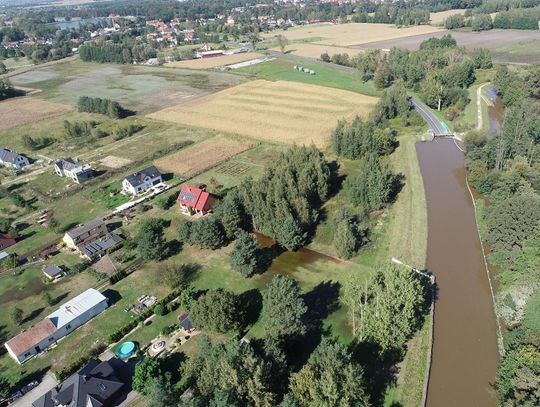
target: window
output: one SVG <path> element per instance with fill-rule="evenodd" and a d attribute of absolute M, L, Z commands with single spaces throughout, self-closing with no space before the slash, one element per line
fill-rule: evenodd
<path fill-rule="evenodd" d="M 67 325 L 66 326 L 66 330 L 67 330 L 71 329 L 71 325 L 69 324 Z"/>
<path fill-rule="evenodd" d="M 50 342 L 52 342 L 54 339 L 55 338 L 51 337 L 47 340 Z"/>

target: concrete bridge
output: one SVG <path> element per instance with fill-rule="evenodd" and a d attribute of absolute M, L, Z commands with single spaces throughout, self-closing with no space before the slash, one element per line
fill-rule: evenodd
<path fill-rule="evenodd" d="M 454 135 L 443 121 L 438 119 L 427 107 L 418 101 L 411 97 L 410 102 L 414 108 L 423 118 L 427 122 L 430 127 L 432 131 L 433 137 L 456 138 L 460 139 Z"/>

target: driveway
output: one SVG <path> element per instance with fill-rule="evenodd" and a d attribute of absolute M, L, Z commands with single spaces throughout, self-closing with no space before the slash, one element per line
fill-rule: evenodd
<path fill-rule="evenodd" d="M 47 372 L 38 386 L 33 389 L 22 397 L 13 402 L 10 406 L 19 407 L 27 407 L 31 406 L 33 402 L 46 393 L 55 387 L 58 383 L 51 372 Z"/>

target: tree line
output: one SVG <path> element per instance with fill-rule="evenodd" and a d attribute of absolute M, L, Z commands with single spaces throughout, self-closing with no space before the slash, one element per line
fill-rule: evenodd
<path fill-rule="evenodd" d="M 501 363 L 496 387 L 501 405 L 538 405 L 539 395 L 540 371 L 537 366 L 540 359 L 540 329 L 537 325 L 529 323 L 531 317 L 539 312 L 534 299 L 539 296 L 540 266 L 539 257 L 540 237 L 540 140 L 537 133 L 540 122 L 540 67 L 531 67 L 509 70 L 505 65 L 497 68 L 493 83 L 506 107 L 504 118 L 500 132 L 489 139 L 475 133 L 466 135 L 467 150 L 466 163 L 470 183 L 489 200 L 489 205 L 480 205 L 481 220 L 485 227 L 484 239 L 491 247 L 490 262 L 502 269 L 499 274 L 500 288 L 497 297 L 497 310 L 504 327 L 504 339 L 506 354 Z"/>
<path fill-rule="evenodd" d="M 83 112 L 96 113 L 103 114 L 115 119 L 120 119 L 128 116 L 131 112 L 122 107 L 118 102 L 108 99 L 95 97 L 81 96 L 78 101 L 78 108 L 79 112 Z"/>

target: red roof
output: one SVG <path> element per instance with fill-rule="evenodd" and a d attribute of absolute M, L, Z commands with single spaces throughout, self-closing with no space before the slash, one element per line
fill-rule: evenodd
<path fill-rule="evenodd" d="M 18 356 L 25 353 L 30 349 L 38 345 L 42 341 L 55 333 L 57 329 L 50 319 L 46 318 L 27 330 L 21 333 L 5 343 L 12 351 L 12 352 Z"/>
<path fill-rule="evenodd" d="M 216 200 L 215 196 L 197 187 L 192 186 L 187 184 L 181 186 L 181 191 L 179 195 L 177 200 L 180 204 L 188 207 L 195 210 L 205 212 L 209 212 L 212 208 Z"/>
<path fill-rule="evenodd" d="M 4 234 L 0 233 L 0 250 L 7 248 L 14 245 L 16 242 L 15 238 L 12 237 L 6 234 Z"/>

